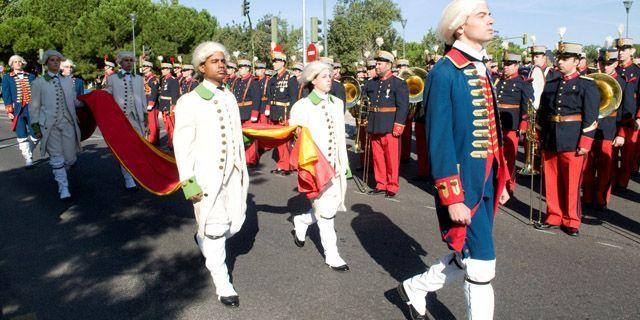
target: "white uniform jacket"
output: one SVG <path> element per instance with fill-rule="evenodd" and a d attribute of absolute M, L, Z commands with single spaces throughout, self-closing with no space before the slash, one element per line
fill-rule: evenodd
<path fill-rule="evenodd" d="M 178 99 L 175 109 L 175 126 L 173 138 L 174 151 L 181 181 L 195 180 L 205 196 L 199 205 L 199 224 L 209 223 L 224 224 L 230 224 L 230 235 L 235 234 L 240 228 L 245 219 L 246 201 L 249 183 L 249 179 L 245 157 L 242 129 L 237 101 L 231 91 L 223 87 L 218 88 L 210 82 L 205 80 L 197 88 Z M 227 190 L 232 197 L 241 197 L 237 199 L 230 199 L 229 202 L 236 202 L 240 200 L 241 204 L 235 212 L 230 212 L 226 210 L 216 210 L 215 200 L 221 189 L 227 182 L 231 175 L 241 174 L 241 181 L 239 190 Z"/>
<path fill-rule="evenodd" d="M 127 76 L 123 71 L 111 75 L 107 78 L 107 82 L 105 90 L 111 94 L 127 118 L 132 122 L 132 126 L 140 133 L 144 133 L 144 115 L 146 112 L 146 106 L 147 100 L 145 90 L 145 86 L 143 77 L 133 74 L 129 75 L 131 81 L 131 86 L 127 86 L 125 80 Z"/>
<path fill-rule="evenodd" d="M 320 93 L 314 89 L 308 96 L 295 103 L 291 110 L 289 124 L 296 125 L 308 128 L 316 145 L 336 171 L 336 177 L 332 180 L 333 184 L 328 188 L 339 188 L 339 190 L 334 190 L 338 195 L 339 203 L 329 207 L 337 208 L 337 211 L 347 211 L 344 203 L 347 186 L 346 177 L 346 173 L 349 167 L 345 137 L 344 108 L 344 102 L 335 96 Z M 315 201 L 323 201 L 323 194 Z M 330 215 L 335 213 L 326 212 L 322 212 L 323 215 Z M 329 193 L 327 188 L 324 193 Z"/>
<path fill-rule="evenodd" d="M 62 122 L 63 115 L 58 113 L 63 112 L 65 105 L 75 129 L 76 143 L 76 152 L 81 151 L 81 135 L 75 109 L 81 104 L 76 98 L 76 93 L 72 78 L 57 74 L 63 93 L 63 97 L 59 97 L 54 80 L 47 72 L 45 75 L 36 79 L 32 84 L 32 95 L 29 107 L 29 112 L 31 123 L 38 123 L 42 132 L 41 149 L 41 154 L 45 156 L 46 150 L 47 142 L 56 120 L 59 116 Z"/>

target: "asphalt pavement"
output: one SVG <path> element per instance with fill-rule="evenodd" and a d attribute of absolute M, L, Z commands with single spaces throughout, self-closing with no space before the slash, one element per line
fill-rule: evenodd
<path fill-rule="evenodd" d="M 317 227 L 310 227 L 310 238 L 304 248 L 296 248 L 290 235 L 292 215 L 307 211 L 309 202 L 295 191 L 296 176 L 282 177 L 268 173 L 275 165 L 270 153 L 263 154 L 260 168 L 252 171 L 246 222 L 241 232 L 228 241 L 228 261 L 235 287 L 240 295 L 240 309 L 227 309 L 217 302 L 214 288 L 192 236 L 196 228 L 191 205 L 180 192 L 164 197 L 155 196 L 145 191 L 129 192 L 125 190 L 119 167 L 98 132 L 83 144 L 84 148 L 69 176 L 73 201 L 60 202 L 48 162 L 37 153 L 35 169 L 26 170 L 4 112 L 0 111 L 0 308 L 3 319 L 405 319 L 408 315 L 394 289 L 400 281 L 424 270 L 448 250 L 440 240 L 431 188 L 427 183 L 411 181 L 416 171 L 415 161 L 401 166 L 401 188 L 396 200 L 359 194 L 352 181 L 347 196 L 347 212 L 337 214 L 336 223 L 340 253 L 352 269 L 347 273 L 335 273 L 324 264 Z M 640 271 L 640 178 L 634 175 L 629 192 L 612 197 L 609 211 L 585 216 L 580 236 L 574 239 L 557 230 L 537 231 L 529 223 L 529 180 L 521 176 L 515 198 L 496 217 L 494 235 L 497 252 L 497 276 L 493 283 L 496 297 L 495 319 L 638 319 L 640 315 Z M 436 319 L 465 319 L 466 313 L 461 280 L 427 297 L 429 316 Z"/>

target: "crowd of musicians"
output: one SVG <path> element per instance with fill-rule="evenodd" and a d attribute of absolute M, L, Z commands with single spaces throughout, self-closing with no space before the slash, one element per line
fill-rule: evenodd
<path fill-rule="evenodd" d="M 513 196 L 516 186 L 518 146 L 525 145 L 528 174 L 541 173 L 547 205 L 545 219 L 534 224 L 538 229 L 560 228 L 570 236 L 579 236 L 583 205 L 594 210 L 606 209 L 612 190 L 624 192 L 632 174 L 638 170 L 640 111 L 638 98 L 640 69 L 633 61 L 635 52 L 632 39 L 621 37 L 599 51 L 595 71 L 589 68 L 582 45 L 564 41 L 564 31 L 554 53 L 543 45 L 532 45 L 526 57 L 506 51 L 496 62 L 490 60 L 481 45 L 491 39 L 493 21 L 484 0 L 454 0 L 444 11 L 439 32 L 446 45 L 444 56 L 434 56 L 423 69 L 411 68 L 408 61 L 382 49 L 355 72 L 355 89 L 343 83 L 342 66 L 327 56 L 309 64 L 293 63 L 283 52 L 273 52 L 271 63 L 241 59 L 231 61 L 223 45 L 208 41 L 194 49 L 192 64 L 160 62 L 158 75 L 152 62 L 142 60 L 139 73 L 134 68 L 136 57 L 130 52 L 119 52 L 115 61 L 106 61 L 100 88 L 110 92 L 135 130 L 152 144 L 161 145 L 160 126 L 167 133 L 163 148 L 175 153 L 185 196 L 193 202 L 199 228 L 194 238 L 205 257 L 220 301 L 227 306 L 238 306 L 238 296 L 230 282 L 225 263 L 225 239 L 239 231 L 243 223 L 249 170 L 261 162 L 261 155 L 269 151 L 256 140 L 244 144 L 241 127 L 249 123 L 302 126 L 311 129 L 315 142 L 336 172 L 330 187 L 312 201 L 312 210 L 294 217 L 293 240 L 298 247 L 304 246 L 307 227 L 317 222 L 327 265 L 338 272 L 350 270 L 338 251 L 333 217 L 343 210 L 347 175 L 366 177 L 371 168 L 375 182 L 368 194 L 395 198 L 400 190 L 399 168 L 410 160 L 412 141 L 415 135 L 417 162 L 416 179 L 428 180 L 434 187 L 443 238 L 455 252 L 444 257 L 427 272 L 408 279 L 397 288 L 400 295 L 411 307 L 412 318 L 424 318 L 424 295 L 443 286 L 447 277 L 464 275 L 467 293 L 481 298 L 469 303 L 469 315 L 493 313 L 493 292 L 490 285 L 496 263 L 491 230 L 495 209 Z M 47 154 L 61 199 L 71 198 L 66 170 L 74 164 L 81 144 L 76 109 L 84 104 L 76 98 L 84 93 L 82 79 L 74 76 L 74 63 L 55 50 L 48 50 L 42 60 L 47 70 L 38 78 L 25 70 L 26 61 L 16 54 L 7 62 L 11 69 L 2 77 L 3 99 L 27 168 L 33 167 L 32 151 L 39 142 L 43 154 Z M 276 162 L 271 173 L 286 176 L 295 171 L 290 162 L 291 145 L 285 142 L 272 150 Z M 344 114 L 347 106 L 356 119 L 355 140 L 351 149 L 360 153 L 358 164 L 348 164 Z M 121 166 L 125 189 L 135 189 L 137 184 L 129 172 Z M 407 78 L 420 74 L 417 92 Z M 608 75 L 615 84 L 590 75 L 595 72 Z M 602 92 L 602 87 L 610 88 L 614 97 Z"/>

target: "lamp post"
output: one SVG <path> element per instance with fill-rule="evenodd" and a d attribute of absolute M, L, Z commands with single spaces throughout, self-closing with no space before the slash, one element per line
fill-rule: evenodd
<path fill-rule="evenodd" d="M 624 0 L 623 3 L 625 7 L 626 11 L 626 37 L 628 37 L 629 31 L 629 13 L 633 3 L 633 0 Z"/>
<path fill-rule="evenodd" d="M 134 72 L 137 72 L 136 63 L 136 57 L 135 46 L 136 48 L 135 41 L 135 28 L 136 14 L 134 13 L 130 13 L 129 16 L 131 20 L 132 24 L 132 29 L 133 43 L 133 47 L 134 63 L 133 68 Z"/>
<path fill-rule="evenodd" d="M 405 30 L 407 22 L 407 19 L 405 18 L 400 20 L 403 30 L 403 58 L 407 59 L 406 58 L 406 45 L 405 34 Z"/>

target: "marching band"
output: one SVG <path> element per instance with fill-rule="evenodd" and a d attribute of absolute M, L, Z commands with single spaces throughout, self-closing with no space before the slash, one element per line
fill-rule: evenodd
<path fill-rule="evenodd" d="M 638 170 L 640 114 L 640 66 L 633 63 L 633 39 L 621 37 L 598 51 L 597 72 L 591 72 L 582 44 L 566 42 L 564 29 L 554 52 L 534 42 L 524 57 L 505 48 L 498 63 L 490 61 L 484 45 L 493 38 L 493 19 L 484 0 L 454 0 L 444 11 L 437 31 L 445 45 L 445 54 L 425 62 L 424 69 L 411 67 L 409 61 L 382 49 L 359 67 L 353 77 L 341 74 L 343 65 L 326 56 L 315 62 L 292 64 L 284 52 L 272 51 L 272 70 L 263 62 L 247 59 L 231 61 L 227 49 L 220 43 L 205 42 L 195 47 L 192 64 L 160 62 L 160 75 L 155 75 L 152 61 L 142 61 L 140 70 L 132 70 L 136 57 L 131 52 L 120 52 L 114 63 L 105 59 L 104 72 L 99 88 L 110 93 L 135 131 L 153 145 L 160 145 L 160 121 L 166 132 L 166 151 L 174 153 L 185 197 L 192 200 L 198 228 L 194 238 L 206 261 L 219 301 L 227 306 L 239 307 L 239 297 L 231 282 L 225 261 L 225 241 L 239 231 L 244 221 L 250 168 L 257 166 L 265 149 L 259 141 L 243 142 L 242 127 L 254 123 L 276 126 L 297 126 L 309 129 L 315 143 L 335 171 L 329 186 L 312 202 L 311 210 L 293 217 L 293 241 L 298 248 L 304 246 L 308 226 L 317 223 L 326 265 L 335 271 L 349 271 L 349 266 L 339 253 L 334 218 L 337 212 L 346 211 L 344 204 L 351 169 L 362 193 L 395 198 L 400 190 L 399 167 L 410 160 L 414 135 L 418 167 L 416 178 L 432 184 L 442 238 L 452 252 L 440 258 L 426 272 L 402 281 L 397 289 L 414 319 L 426 319 L 425 296 L 457 278 L 463 278 L 469 318 L 492 319 L 494 300 L 491 282 L 495 274 L 496 259 L 492 233 L 494 214 L 515 193 L 517 174 L 536 175 L 543 181 L 546 206 L 544 218 L 530 223 L 537 229 L 559 228 L 570 236 L 579 236 L 583 209 L 602 210 L 606 207 L 612 191 L 624 192 L 632 174 Z M 73 76 L 73 63 L 54 49 L 44 52 L 45 71 L 39 78 L 23 70 L 27 62 L 16 54 L 7 61 L 12 70 L 2 78 L 3 100 L 27 168 L 33 167 L 32 151 L 39 142 L 43 156 L 47 153 L 60 199 L 70 199 L 67 174 L 81 148 L 76 107 L 83 104 L 75 98 L 84 93 L 82 79 Z M 277 166 L 270 173 L 286 176 L 292 174 L 290 142 L 273 148 Z M 355 139 L 351 151 L 361 156 L 350 166 L 345 135 L 345 108 L 355 117 Z M 122 166 L 125 189 L 136 189 L 134 177 Z M 526 166 L 518 172 L 516 162 L 522 140 Z M 376 185 L 368 186 L 370 168 Z"/>

